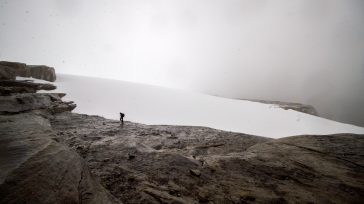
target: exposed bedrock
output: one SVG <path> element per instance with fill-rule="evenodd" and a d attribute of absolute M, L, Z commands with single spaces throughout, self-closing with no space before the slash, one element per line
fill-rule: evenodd
<path fill-rule="evenodd" d="M 33 204 L 46 203 L 118 203 L 118 201 L 111 196 L 91 175 L 88 167 L 84 160 L 75 152 L 71 150 L 66 146 L 57 142 L 53 136 L 53 132 L 48 120 L 44 117 L 36 113 L 22 113 L 13 115 L 0 115 L 0 199 L 0 203 L 35 203 Z"/>
<path fill-rule="evenodd" d="M 1 65 L 0 66 L 0 80 L 15 80 L 16 76 L 15 71 L 14 72 L 13 68 Z"/>
<path fill-rule="evenodd" d="M 33 83 L 32 81 L 0 80 L 0 90 L 6 91 L 6 94 L 2 93 L 0 97 L 0 203 L 8 204 L 27 203 L 35 204 L 44 203 L 90 203 L 94 204 L 105 203 L 121 203 L 102 186 L 97 178 L 91 174 L 88 165 L 81 156 L 66 145 L 58 142 L 49 120 L 54 114 L 73 110 L 77 106 L 71 102 L 64 102 L 61 98 L 66 94 L 60 93 L 35 93 L 39 90 L 52 90 L 56 87 L 51 84 L 47 84 Z M 20 63 L 18 67 L 23 67 Z"/>
<path fill-rule="evenodd" d="M 54 82 L 56 79 L 55 70 L 53 67 L 49 67 L 44 65 L 27 65 L 27 67 L 30 71 L 30 73 L 31 77 L 48 81 Z"/>
<path fill-rule="evenodd" d="M 16 76 L 27 77 L 31 77 L 29 68 L 28 70 L 25 63 L 14 62 L 4 61 L 0 61 L 0 69 L 4 70 L 5 69 L 9 69 L 10 67 L 11 73 L 12 71 L 15 75 Z"/>
<path fill-rule="evenodd" d="M 34 83 L 30 80 L 0 80 L 0 96 L 14 95 L 20 93 L 35 93 L 39 90 L 52 90 L 56 89 L 56 86 L 52 84 L 36 83 Z"/>
<path fill-rule="evenodd" d="M 24 94 L 20 94 L 8 96 L 0 96 L 0 113 L 16 113 L 33 110 L 42 109 L 46 109 L 53 113 L 57 113 L 67 111 L 72 111 L 77 106 L 71 102 L 65 102 L 60 99 L 65 94 L 49 93 L 34 93 L 36 94 L 28 93 Z"/>
<path fill-rule="evenodd" d="M 57 137 L 60 142 L 66 144 L 79 153 L 87 162 L 92 172 L 100 178 L 103 185 L 117 198 L 126 203 L 360 203 L 364 195 L 364 154 L 363 150 L 364 142 L 364 135 L 345 134 L 318 136 L 299 136 L 280 139 L 276 140 L 244 134 L 221 131 L 209 128 L 181 126 L 152 126 L 126 122 L 122 126 L 118 121 L 110 120 L 101 117 L 76 114 L 66 112 L 56 115 L 51 120 L 52 127 L 57 133 Z"/>
<path fill-rule="evenodd" d="M 0 81 L 0 203 L 29 203 L 33 204 L 52 203 L 96 203 L 207 203 L 211 204 L 230 203 L 362 203 L 364 196 L 364 135 L 349 134 L 301 136 L 273 139 L 203 127 L 155 125 L 145 125 L 126 121 L 123 125 L 118 121 L 106 119 L 102 117 L 70 113 L 77 105 L 62 100 L 64 93 L 35 93 L 39 90 L 52 90 L 56 88 L 51 84 L 41 84 L 26 80 L 11 80 L 11 75 Z M 27 73 L 25 64 L 19 63 L 2 62 L 2 66 L 11 66 L 22 73 Z"/>

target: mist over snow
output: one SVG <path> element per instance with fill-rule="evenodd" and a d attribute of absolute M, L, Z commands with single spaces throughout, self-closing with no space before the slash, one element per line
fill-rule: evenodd
<path fill-rule="evenodd" d="M 337 122 L 311 115 L 291 110 L 285 110 L 274 105 L 258 103 L 249 101 L 223 98 L 200 93 L 122 81 L 69 75 L 59 75 L 56 83 L 57 89 L 51 92 L 62 93 L 67 93 L 65 100 L 76 102 L 77 107 L 73 112 L 94 115 L 99 115 L 111 119 L 119 120 L 119 112 L 125 113 L 125 120 L 152 125 L 169 125 L 198 126 L 209 127 L 217 129 L 273 138 L 279 138 L 298 135 L 320 135 L 342 133 L 349 133 L 364 134 L 364 128 Z"/>
<path fill-rule="evenodd" d="M 78 0 L 0 0 L 0 60 L 8 60 L 53 66 L 61 73 L 108 78 L 192 90 L 230 98 L 246 98 L 307 103 L 314 106 L 322 116 L 344 122 L 364 126 L 364 30 L 364 1 L 360 0 L 121 0 L 94 1 Z M 109 90 L 115 94 L 117 90 Z"/>

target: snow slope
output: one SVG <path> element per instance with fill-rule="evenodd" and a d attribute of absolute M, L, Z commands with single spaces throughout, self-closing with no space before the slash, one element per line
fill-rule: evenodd
<path fill-rule="evenodd" d="M 268 137 L 277 138 L 288 136 L 307 134 L 320 134 L 351 133 L 364 134 L 364 128 L 337 122 L 303 113 L 290 110 L 285 110 L 273 105 L 259 103 L 247 101 L 222 98 L 203 94 L 185 91 L 121 81 L 59 74 L 56 84 L 58 89 L 53 92 L 63 92 L 68 94 L 64 99 L 75 101 L 77 107 L 74 112 L 97 115 L 112 119 L 119 119 L 119 112 L 124 112 L 126 115 L 125 119 L 131 121 L 148 124 L 184 125 L 193 126 L 204 126 L 218 129 Z"/>

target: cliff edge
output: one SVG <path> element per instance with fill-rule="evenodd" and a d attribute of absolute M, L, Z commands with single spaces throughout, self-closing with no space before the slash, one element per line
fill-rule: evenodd
<path fill-rule="evenodd" d="M 347 134 L 325 135 L 306 135 L 275 139 L 224 131 L 203 127 L 155 125 L 147 125 L 126 121 L 123 125 L 118 121 L 106 119 L 102 117 L 74 113 L 70 112 L 77 106 L 72 102 L 66 102 L 62 100 L 64 93 L 37 93 L 38 90 L 55 90 L 55 85 L 37 83 L 27 80 L 14 80 L 14 72 L 10 67 L 0 68 L 0 203 L 361 203 L 364 197 L 364 135 Z"/>

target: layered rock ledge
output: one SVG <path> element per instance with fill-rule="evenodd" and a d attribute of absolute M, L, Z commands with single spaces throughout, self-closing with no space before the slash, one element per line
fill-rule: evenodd
<path fill-rule="evenodd" d="M 26 77 L 30 77 L 38 79 L 46 80 L 47 81 L 54 82 L 56 79 L 55 69 L 53 67 L 49 67 L 44 65 L 28 65 L 24 63 L 14 62 L 4 61 L 0 61 L 0 79 L 6 79 L 15 80 L 16 75 L 17 76 Z"/>
<path fill-rule="evenodd" d="M 74 151 L 66 145 L 56 141 L 55 136 L 56 135 L 50 123 L 50 118 L 59 113 L 72 111 L 76 106 L 73 102 L 66 102 L 61 99 L 66 94 L 62 93 L 37 93 L 38 90 L 55 90 L 56 86 L 49 84 L 33 83 L 32 80 L 14 80 L 16 76 L 29 76 L 22 71 L 26 70 L 25 64 L 19 63 L 10 63 L 11 66 L 4 69 L 0 68 L 1 77 L 0 84 L 0 203 L 92 203 L 96 204 L 103 203 L 121 203 L 115 198 L 101 185 L 97 178 L 92 175 L 86 162 Z M 47 79 L 47 72 L 36 75 L 43 79 Z M 33 72 L 30 72 L 32 77 L 34 77 Z"/>
<path fill-rule="evenodd" d="M 126 121 L 123 125 L 118 121 L 106 119 L 102 117 L 79 114 L 70 112 L 77 106 L 71 102 L 62 101 L 63 93 L 37 93 L 38 90 L 52 90 L 56 88 L 51 84 L 38 84 L 31 81 L 18 81 L 7 78 L 0 81 L 0 133 L 0 203 L 231 203 L 361 203 L 364 197 L 364 135 L 347 134 L 327 135 L 306 135 L 277 139 L 273 139 L 238 133 L 228 132 L 204 127 L 145 125 Z"/>

